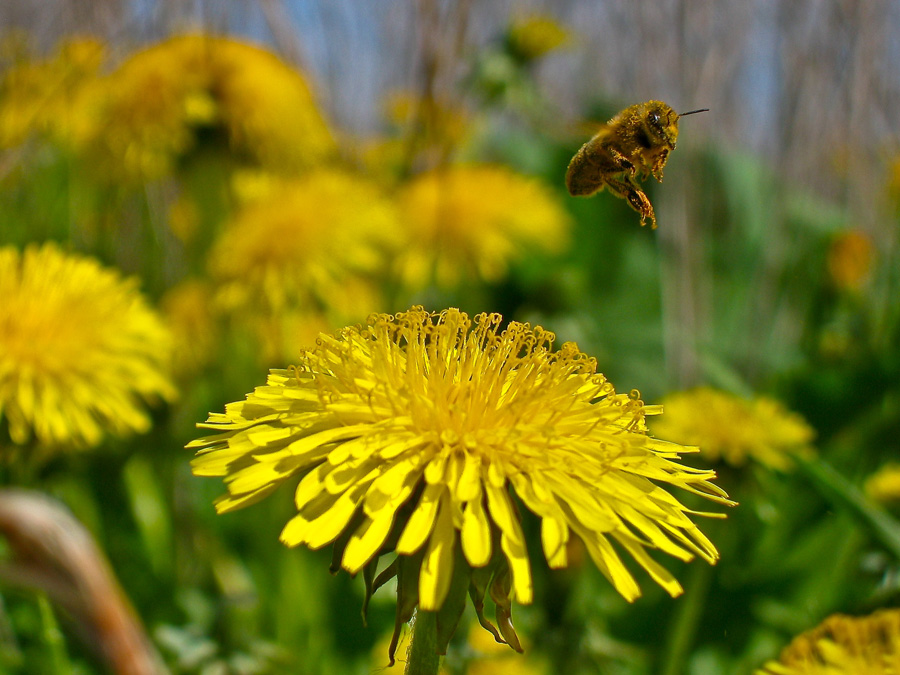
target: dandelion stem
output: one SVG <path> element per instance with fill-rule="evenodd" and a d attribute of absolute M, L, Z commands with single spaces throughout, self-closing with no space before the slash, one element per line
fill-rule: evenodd
<path fill-rule="evenodd" d="M 684 595 L 680 600 L 668 632 L 668 638 L 663 659 L 664 668 L 661 672 L 665 675 L 680 675 L 683 671 L 693 646 L 698 625 L 705 606 L 713 574 L 713 566 L 696 561 L 691 567 Z"/>
<path fill-rule="evenodd" d="M 436 613 L 432 612 L 417 610 L 412 625 L 411 642 L 405 675 L 435 675 L 439 672 L 440 658 L 437 652 L 437 628 Z"/>

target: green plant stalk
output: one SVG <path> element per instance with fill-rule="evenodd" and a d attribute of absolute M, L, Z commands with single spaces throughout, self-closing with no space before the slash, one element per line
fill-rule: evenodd
<path fill-rule="evenodd" d="M 663 653 L 662 675 L 680 675 L 683 671 L 694 643 L 697 629 L 707 598 L 713 574 L 713 566 L 706 564 L 702 561 L 696 561 L 691 567 L 685 593 L 680 602 L 669 628 L 665 649 Z"/>
<path fill-rule="evenodd" d="M 64 638 L 55 617 L 49 600 L 44 593 L 40 593 L 37 598 L 39 613 L 41 620 L 41 638 L 44 645 L 47 650 L 54 674 L 62 675 L 73 672 L 72 665 L 69 661 L 66 651 Z"/>
<path fill-rule="evenodd" d="M 896 558 L 900 560 L 900 523 L 885 511 L 869 501 L 859 489 L 828 464 L 820 459 L 810 459 L 795 457 L 796 462 L 824 497 L 838 507 L 849 509 L 854 515 L 867 524 L 875 536 Z"/>
<path fill-rule="evenodd" d="M 438 675 L 441 657 L 437 652 L 437 628 L 436 613 L 417 609 L 412 623 L 411 642 L 409 650 L 405 675 Z"/>

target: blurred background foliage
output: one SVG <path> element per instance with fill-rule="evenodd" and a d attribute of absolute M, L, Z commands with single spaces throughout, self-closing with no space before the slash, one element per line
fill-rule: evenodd
<path fill-rule="evenodd" d="M 162 658 L 173 673 L 383 673 L 394 610 L 391 593 L 377 594 L 363 626 L 361 580 L 328 576 L 328 553 L 287 550 L 277 540 L 292 505 L 288 491 L 232 516 L 216 517 L 211 504 L 222 486 L 191 477 L 184 444 L 196 436 L 195 423 L 262 383 L 267 367 L 284 367 L 299 347 L 373 312 L 454 306 L 542 324 L 592 355 L 619 389 L 639 388 L 647 402 L 672 401 L 671 426 L 659 436 L 712 448 L 685 461 L 719 468 L 719 482 L 739 504 L 725 521 L 700 522 L 723 554 L 718 567 L 664 561 L 686 585 L 676 601 L 645 581 L 643 598 L 629 606 L 576 549 L 569 570 L 550 573 L 535 556 L 536 603 L 515 614 L 527 653 L 497 652 L 481 632 L 459 631 L 444 665 L 447 673 L 749 673 L 831 612 L 864 613 L 899 602 L 896 466 L 900 449 L 900 164 L 897 59 L 900 6 L 891 2 L 632 1 L 272 0 L 185 3 L 168 0 L 7 0 L 0 9 L 0 245 L 17 251 L 47 241 L 134 278 L 173 336 L 168 372 L 180 395 L 167 404 L 151 404 L 149 432 L 122 436 L 111 425 L 102 443 L 85 450 L 10 436 L 11 367 L 1 374 L 0 443 L 5 484 L 39 490 L 60 499 L 94 535 Z M 618 109 L 648 99 L 663 99 L 680 111 L 707 106 L 712 112 L 685 120 L 663 184 L 648 185 L 660 229 L 638 228 L 638 215 L 607 193 L 586 200 L 567 197 L 562 181 L 569 157 Z M 47 593 L 0 584 L 0 671 L 14 673 L 106 672 L 75 616 L 47 600 Z"/>

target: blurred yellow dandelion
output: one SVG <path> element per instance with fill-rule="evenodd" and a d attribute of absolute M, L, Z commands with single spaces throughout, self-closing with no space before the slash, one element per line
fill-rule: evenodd
<path fill-rule="evenodd" d="M 272 188 L 267 195 L 249 203 L 221 235 L 210 255 L 209 271 L 219 285 L 218 302 L 228 311 L 261 310 L 268 314 L 298 309 L 309 311 L 318 308 L 330 310 L 343 319 L 364 315 L 378 304 L 376 288 L 365 278 L 381 272 L 386 264 L 388 250 L 397 246 L 397 217 L 392 202 L 374 185 L 355 175 L 335 170 L 322 169 Z"/>
<path fill-rule="evenodd" d="M 497 641 L 477 624 L 473 624 L 469 631 L 467 642 L 465 671 L 466 675 L 543 675 L 550 672 L 544 660 L 532 654 L 525 655 L 511 652 L 508 647 Z M 398 655 L 395 664 L 384 666 L 384 655 L 390 648 L 392 635 L 386 635 L 376 643 L 371 652 L 372 673 L 403 673 L 408 664 L 405 656 L 409 651 L 411 631 L 403 630 L 395 648 Z M 451 675 L 451 671 L 444 662 L 441 666 L 440 675 Z M 522 644 L 527 649 L 529 645 Z"/>
<path fill-rule="evenodd" d="M 411 642 L 411 631 L 403 630 L 393 649 L 400 655 L 387 666 L 384 662 L 384 654 L 390 650 L 394 635 L 386 635 L 375 644 L 371 651 L 371 673 L 386 673 L 390 675 L 405 673 L 408 665 L 406 655 L 408 654 Z M 452 675 L 450 670 L 445 663 L 440 666 L 439 675 Z"/>
<path fill-rule="evenodd" d="M 231 155 L 247 163 L 290 172 L 308 169 L 334 152 L 335 142 L 313 98 L 305 77 L 269 51 L 228 38 L 194 34 L 175 37 L 136 53 L 106 80 L 104 97 L 98 108 L 100 127 L 89 148 L 105 160 L 108 169 L 134 177 L 155 178 L 171 173 L 179 160 L 196 147 L 201 132 L 220 132 Z"/>
<path fill-rule="evenodd" d="M 815 433 L 801 416 L 788 410 L 776 400 L 763 396 L 750 400 L 707 387 L 701 387 L 671 394 L 661 401 L 666 414 L 652 424 L 653 433 L 677 442 L 700 447 L 703 458 L 709 461 L 721 461 L 736 467 L 743 466 L 749 460 L 782 471 L 791 467 L 790 453 L 807 453 Z"/>
<path fill-rule="evenodd" d="M 399 90 L 386 95 L 383 107 L 385 119 L 391 131 L 390 136 L 359 141 L 351 145 L 372 175 L 385 176 L 406 176 L 411 166 L 434 166 L 444 161 L 448 155 L 464 146 L 476 130 L 477 119 L 457 101 L 429 96 L 424 97 L 411 91 Z"/>
<path fill-rule="evenodd" d="M 0 248 L 0 415 L 6 420 L 13 444 L 26 444 L 32 437 L 42 446 L 95 446 L 106 433 L 121 434 L 146 431 L 151 424 L 143 402 L 172 398 L 175 392 L 166 375 L 172 338 L 140 294 L 135 279 L 122 279 L 117 272 L 104 268 L 93 259 L 61 252 L 54 244 L 28 247 L 23 254 L 13 247 Z"/>
<path fill-rule="evenodd" d="M 180 241 L 186 244 L 191 244 L 198 238 L 198 234 L 202 231 L 203 220 L 201 210 L 196 201 L 192 200 L 186 194 L 180 194 L 169 206 L 167 216 L 169 228 Z"/>
<path fill-rule="evenodd" d="M 900 203 L 900 158 L 893 158 L 888 169 L 887 192 L 889 197 L 894 204 Z"/>
<path fill-rule="evenodd" d="M 217 433 L 188 444 L 199 452 L 192 465 L 196 476 L 223 476 L 228 492 L 215 502 L 218 512 L 227 512 L 260 500 L 292 476 L 302 476 L 294 496 L 298 512 L 280 534 L 284 544 L 315 549 L 334 544 L 334 567 L 365 575 L 366 597 L 396 575 L 398 599 L 392 657 L 401 627 L 417 609 L 437 613 L 438 641 L 445 649 L 470 593 L 481 625 L 517 650 L 521 649 L 510 619 L 511 601 L 532 602 L 532 577 L 519 511 L 520 504 L 540 518 L 543 552 L 551 568 L 566 567 L 569 536 L 580 537 L 598 568 L 629 602 L 640 596 L 640 588 L 613 542 L 674 597 L 683 591 L 679 582 L 646 551 L 654 548 L 686 561 L 697 555 L 713 564 L 719 553 L 688 516 L 693 514 L 662 486 L 674 486 L 728 504 L 725 494 L 710 482 L 715 473 L 678 464 L 679 453 L 694 450 L 647 436 L 644 416 L 660 413 L 659 406 L 645 406 L 636 392 L 620 395 L 573 342 L 553 350 L 553 333 L 514 321 L 503 331 L 499 314 L 481 314 L 472 319 L 454 308 L 435 314 L 416 307 L 396 315 L 373 314 L 365 327 L 348 327 L 333 335 L 321 335 L 315 347 L 298 352 L 297 366 L 270 372 L 267 384 L 199 425 Z M 487 592 L 496 604 L 497 628 L 483 616 L 483 600 Z M 379 556 L 397 553 L 388 567 L 375 578 Z"/>
<path fill-rule="evenodd" d="M 398 196 L 408 241 L 397 261 L 403 281 L 415 288 L 433 278 L 439 286 L 449 286 L 472 276 L 489 281 L 499 280 L 506 274 L 509 264 L 531 249 L 554 253 L 561 251 L 567 243 L 570 224 L 568 215 L 550 189 L 539 180 L 518 174 L 505 167 L 484 165 L 480 166 L 455 166 L 422 174 L 408 184 Z"/>
<path fill-rule="evenodd" d="M 900 671 L 900 609 L 885 609 L 864 617 L 853 617 L 834 614 L 817 627 L 795 638 L 782 653 L 778 661 L 767 663 L 763 669 L 757 671 L 757 675 L 894 675 Z"/>
<path fill-rule="evenodd" d="M 857 290 L 863 286 L 871 271 L 874 255 L 872 241 L 867 235 L 859 231 L 852 230 L 840 233 L 831 243 L 828 252 L 827 265 L 830 278 L 835 287 L 842 290 Z"/>
<path fill-rule="evenodd" d="M 542 675 L 553 672 L 542 659 L 533 654 L 525 656 L 511 652 L 501 644 L 497 643 L 486 631 L 480 630 L 474 624 L 468 634 L 468 646 L 474 657 L 467 662 L 466 675 Z"/>
<path fill-rule="evenodd" d="M 167 291 L 160 301 L 161 313 L 174 336 L 173 371 L 181 376 L 193 375 L 213 361 L 219 342 L 220 337 L 212 300 L 214 292 L 209 282 L 197 279 L 191 279 L 182 282 Z"/>
<path fill-rule="evenodd" d="M 522 62 L 529 63 L 538 59 L 568 43 L 571 39 L 571 32 L 551 16 L 543 14 L 532 14 L 515 19 L 508 28 L 506 40 L 511 54 Z"/>
<path fill-rule="evenodd" d="M 247 311 L 235 312 L 229 316 L 234 333 L 239 339 L 246 334 L 258 349 L 257 362 L 267 365 L 283 363 L 296 354 L 296 344 L 314 344 L 320 333 L 333 331 L 334 325 L 321 310 L 313 307 L 297 307 L 276 312 L 266 311 Z M 369 284 L 357 283 L 360 297 L 374 297 L 373 290 Z"/>
<path fill-rule="evenodd" d="M 384 108 L 387 121 L 394 126 L 401 129 L 406 128 L 413 124 L 419 124 L 424 127 L 416 130 L 429 142 L 446 147 L 456 147 L 462 144 L 471 128 L 468 112 L 455 101 L 440 100 L 433 98 L 424 98 L 411 91 L 399 90 L 391 93 L 386 97 Z"/>
<path fill-rule="evenodd" d="M 895 504 L 900 503 L 900 463 L 890 462 L 883 466 L 866 480 L 864 487 L 866 495 L 874 501 L 883 504 Z"/>
<path fill-rule="evenodd" d="M 72 38 L 60 43 L 55 54 L 47 59 L 34 58 L 29 55 L 18 55 L 16 61 L 0 75 L 0 147 L 9 147 L 21 144 L 33 136 L 43 136 L 58 142 L 75 144 L 93 130 L 95 122 L 86 103 L 99 79 L 99 70 L 106 56 L 105 46 L 97 40 L 86 38 Z"/>

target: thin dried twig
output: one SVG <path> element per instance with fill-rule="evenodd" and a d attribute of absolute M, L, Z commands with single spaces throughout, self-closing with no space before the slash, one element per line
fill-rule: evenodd
<path fill-rule="evenodd" d="M 132 607 L 103 554 L 87 530 L 59 503 L 40 493 L 17 489 L 0 490 L 0 532 L 7 541 L 13 556 L 0 567 L 0 581 L 6 584 L 43 591 L 54 603 L 68 614 L 88 645 L 97 651 L 113 672 L 123 675 L 156 675 L 167 672 L 164 665 L 148 639 Z"/>

